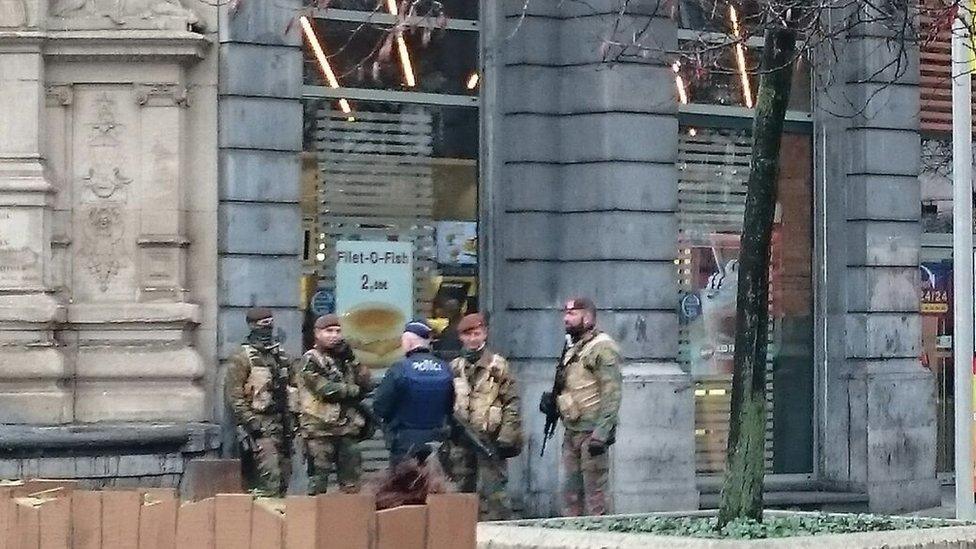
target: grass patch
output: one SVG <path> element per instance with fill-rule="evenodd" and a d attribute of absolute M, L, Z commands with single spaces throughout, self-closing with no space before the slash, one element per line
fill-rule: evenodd
<path fill-rule="evenodd" d="M 634 516 L 623 517 L 550 519 L 520 522 L 519 526 L 535 526 L 558 529 L 626 533 L 639 533 L 696 538 L 725 539 L 760 539 L 818 535 L 873 532 L 958 526 L 965 523 L 937 519 L 896 517 L 862 514 L 799 514 L 790 516 L 767 516 L 762 523 L 751 520 L 737 520 L 718 531 L 716 517 L 680 517 Z"/>

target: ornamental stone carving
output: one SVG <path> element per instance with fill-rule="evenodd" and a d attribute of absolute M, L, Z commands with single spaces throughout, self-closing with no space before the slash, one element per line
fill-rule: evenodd
<path fill-rule="evenodd" d="M 89 124 L 91 131 L 89 139 L 89 145 L 93 147 L 117 147 L 120 143 L 119 135 L 124 126 L 117 121 L 116 108 L 116 102 L 108 94 L 104 94 L 96 100 L 96 116 L 94 121 Z"/>
<path fill-rule="evenodd" d="M 51 84 L 46 86 L 46 104 L 49 106 L 60 106 L 65 107 L 71 105 L 73 101 L 73 92 L 71 84 Z"/>
<path fill-rule="evenodd" d="M 61 26 L 67 29 L 159 29 L 184 30 L 199 23 L 199 18 L 193 11 L 184 7 L 181 0 L 53 0 L 51 12 L 54 21 L 59 22 L 54 27 Z"/>
<path fill-rule="evenodd" d="M 167 83 L 145 83 L 145 84 L 135 84 L 135 95 L 137 104 L 141 106 L 187 106 L 187 92 L 186 88 L 177 84 Z"/>
<path fill-rule="evenodd" d="M 26 0 L 0 0 L 0 28 L 20 28 L 27 27 L 29 22 L 28 13 L 28 8 Z"/>
<path fill-rule="evenodd" d="M 115 205 L 109 205 L 90 208 L 85 226 L 85 242 L 81 251 L 85 266 L 98 283 L 99 289 L 103 292 L 107 291 L 112 280 L 120 271 L 124 259 L 121 245 L 125 234 L 124 218 L 121 209 Z"/>
<path fill-rule="evenodd" d="M 131 178 L 124 177 L 121 173 L 121 168 L 115 167 L 110 175 L 94 168 L 90 168 L 88 174 L 83 178 L 85 181 L 85 187 L 91 191 L 95 196 L 101 199 L 109 199 L 120 189 L 132 182 Z"/>

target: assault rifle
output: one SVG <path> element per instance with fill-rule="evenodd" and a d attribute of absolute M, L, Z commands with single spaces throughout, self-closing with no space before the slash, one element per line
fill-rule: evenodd
<path fill-rule="evenodd" d="M 284 425 L 283 426 L 286 439 L 290 445 L 297 429 L 297 420 L 289 405 L 289 400 L 288 389 L 291 379 L 291 364 L 280 364 L 276 359 L 270 359 L 272 362 L 272 387 L 273 401 L 277 414 L 283 418 Z"/>
<path fill-rule="evenodd" d="M 357 438 L 360 441 L 371 439 L 375 433 L 376 429 L 382 425 L 381 419 L 377 416 L 369 405 L 361 400 L 353 404 L 353 408 L 357 410 L 362 416 L 365 422 Z"/>
<path fill-rule="evenodd" d="M 501 454 L 495 445 L 482 439 L 470 426 L 451 415 L 449 420 L 454 431 L 466 444 L 471 446 L 481 454 L 491 460 L 495 460 L 499 458 Z"/>
<path fill-rule="evenodd" d="M 540 453 L 541 458 L 544 454 L 548 440 L 554 436 L 559 417 L 558 409 L 556 401 L 557 397 L 563 390 L 565 383 L 565 375 L 564 360 L 568 351 L 572 344 L 569 335 L 567 335 L 561 355 L 556 367 L 554 376 L 553 389 L 549 392 L 544 392 L 541 397 L 539 406 L 540 410 L 546 417 L 546 422 L 544 428 L 543 438 Z"/>

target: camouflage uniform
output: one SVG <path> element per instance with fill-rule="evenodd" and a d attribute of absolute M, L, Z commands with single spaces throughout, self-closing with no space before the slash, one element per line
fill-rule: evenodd
<path fill-rule="evenodd" d="M 508 451 L 508 457 L 517 454 L 522 444 L 520 405 L 517 386 L 507 361 L 499 355 L 484 350 L 474 363 L 462 356 L 451 361 L 455 392 L 454 419 L 468 425 L 484 440 Z M 511 517 L 511 507 L 507 492 L 507 467 L 504 459 L 491 460 L 466 445 L 455 436 L 446 447 L 447 471 L 461 492 L 478 492 L 480 501 L 480 520 L 503 520 Z"/>
<path fill-rule="evenodd" d="M 607 452 L 594 456 L 590 454 L 589 447 L 592 440 L 608 445 L 613 442 L 621 398 L 622 377 L 620 367 L 620 354 L 616 343 L 606 334 L 591 330 L 568 350 L 563 359 L 565 382 L 562 392 L 556 396 L 560 416 L 566 429 L 562 447 L 562 459 L 565 472 L 564 499 L 562 514 L 566 516 L 597 515 L 612 513 L 612 500 L 608 493 L 609 469 L 609 457 Z"/>
<path fill-rule="evenodd" d="M 244 343 L 239 353 L 232 357 L 225 381 L 226 398 L 238 424 L 247 434 L 247 442 L 253 447 L 244 449 L 251 454 L 243 456 L 253 462 L 254 470 L 247 480 L 251 490 L 264 495 L 283 496 L 287 490 L 291 470 L 290 463 L 293 424 L 288 402 L 292 390 L 289 383 L 290 361 L 277 344 L 267 347 L 252 343 Z"/>
<path fill-rule="evenodd" d="M 347 493 L 359 492 L 362 469 L 362 459 L 358 444 L 361 437 L 371 435 L 364 432 L 367 422 L 363 412 L 357 408 L 372 387 L 370 371 L 358 362 L 347 347 L 346 351 L 329 353 L 313 348 L 304 355 L 298 374 L 297 385 L 300 432 L 305 442 L 310 495 L 326 493 L 329 473 L 336 472 L 340 490 Z"/>

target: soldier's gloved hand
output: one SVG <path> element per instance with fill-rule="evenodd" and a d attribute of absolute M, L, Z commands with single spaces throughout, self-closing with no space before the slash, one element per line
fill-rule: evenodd
<path fill-rule="evenodd" d="M 260 422 L 255 419 L 251 419 L 253 420 L 248 421 L 245 427 L 248 433 L 252 438 L 257 439 L 262 438 L 262 430 Z"/>
<path fill-rule="evenodd" d="M 346 397 L 352 399 L 359 397 L 360 393 L 360 387 L 355 384 L 347 384 L 346 389 Z"/>
<path fill-rule="evenodd" d="M 588 451 L 590 456 L 598 456 L 603 455 L 606 451 L 607 446 L 605 442 L 599 439 L 591 438 L 588 443 Z"/>
<path fill-rule="evenodd" d="M 547 391 L 542 394 L 539 406 L 540 412 L 548 416 L 556 415 L 556 401 L 553 392 Z"/>
<path fill-rule="evenodd" d="M 521 447 L 510 445 L 499 445 L 498 450 L 499 456 L 503 459 L 507 459 L 515 457 L 519 455 L 521 451 Z"/>
<path fill-rule="evenodd" d="M 428 444 L 422 444 L 412 449 L 411 454 L 410 452 L 411 457 L 415 458 L 419 464 L 425 463 L 427 459 L 433 452 L 433 448 Z"/>

